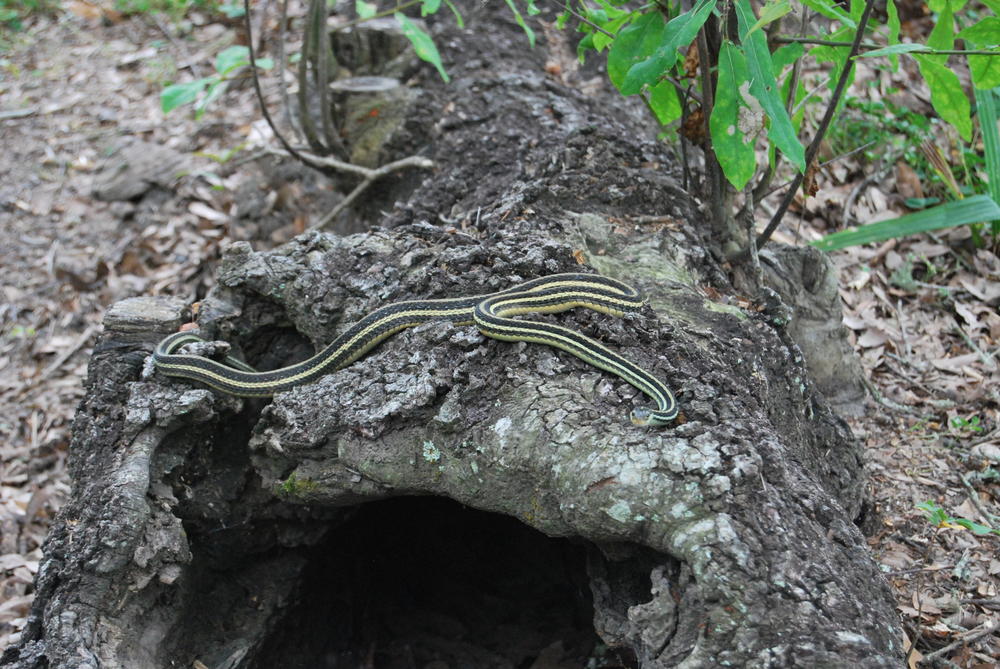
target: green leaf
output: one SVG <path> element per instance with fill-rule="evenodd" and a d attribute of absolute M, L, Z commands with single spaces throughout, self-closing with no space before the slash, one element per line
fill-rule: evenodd
<path fill-rule="evenodd" d="M 715 102 L 709 122 L 713 149 L 727 179 L 738 190 L 742 190 L 756 170 L 756 159 L 754 145 L 757 133 L 763 126 L 763 110 L 750 93 L 751 87 L 746 57 L 740 48 L 728 41 L 723 43 L 719 54 L 718 79 Z"/>
<path fill-rule="evenodd" d="M 373 3 L 362 0 L 355 0 L 355 9 L 357 14 L 360 19 L 369 19 L 377 14 L 377 6 Z"/>
<path fill-rule="evenodd" d="M 916 505 L 918 509 L 922 510 L 925 514 L 928 520 L 935 526 L 939 526 L 947 522 L 949 518 L 947 513 L 939 506 L 934 502 L 929 500 Z"/>
<path fill-rule="evenodd" d="M 959 12 L 966 3 L 966 0 L 929 0 L 928 5 L 931 11 L 938 14 L 947 8 L 953 12 Z"/>
<path fill-rule="evenodd" d="M 241 4 L 224 4 L 219 6 L 219 10 L 229 18 L 231 19 L 240 18 L 245 15 L 245 7 Z"/>
<path fill-rule="evenodd" d="M 972 132 L 971 107 L 957 74 L 945 65 L 938 62 L 935 56 L 914 55 L 920 70 L 931 92 L 931 101 L 934 108 L 943 120 L 953 125 L 964 140 L 971 141 Z"/>
<path fill-rule="evenodd" d="M 976 99 L 984 149 L 984 157 L 985 169 L 988 179 L 988 191 L 995 202 L 1000 202 L 1000 132 L 997 125 L 998 116 L 997 97 L 994 91 L 974 89 L 975 99 Z M 995 230 L 998 226 L 995 222 L 993 226 Z"/>
<path fill-rule="evenodd" d="M 946 2 L 938 17 L 930 34 L 927 39 L 927 46 L 933 49 L 944 50 L 953 49 L 955 36 L 954 29 L 954 18 L 950 2 Z M 946 56 L 941 55 L 936 57 L 942 64 L 947 60 Z"/>
<path fill-rule="evenodd" d="M 827 0 L 803 0 L 803 4 L 810 8 L 831 19 L 836 20 L 851 28 L 856 28 L 856 22 L 842 9 L 834 3 Z"/>
<path fill-rule="evenodd" d="M 988 48 L 1000 44 L 1000 18 L 994 16 L 990 16 L 982 19 L 976 23 L 964 29 L 957 34 L 959 38 L 976 43 L 981 48 L 985 47 Z"/>
<path fill-rule="evenodd" d="M 513 0 L 506 0 L 506 3 L 513 13 L 517 23 L 527 35 L 530 47 L 533 48 L 535 44 L 535 35 L 533 30 L 528 26 Z M 533 5 L 529 2 L 528 6 L 529 12 Z"/>
<path fill-rule="evenodd" d="M 769 0 L 761 10 L 760 17 L 754 25 L 749 29 L 748 34 L 756 31 L 766 25 L 779 19 L 791 11 L 791 6 L 788 0 Z"/>
<path fill-rule="evenodd" d="M 592 32 L 585 35 L 577 44 L 577 53 L 578 59 L 581 64 L 585 62 L 585 56 L 587 51 L 592 50 L 596 50 L 593 40 L 595 33 Z"/>
<path fill-rule="evenodd" d="M 994 13 L 1000 15 L 1000 0 L 982 0 L 983 4 L 990 8 Z"/>
<path fill-rule="evenodd" d="M 988 195 L 976 195 L 964 199 L 947 203 L 938 207 L 892 219 L 858 227 L 854 229 L 834 233 L 811 244 L 817 248 L 827 251 L 863 244 L 882 241 L 928 231 L 1000 219 L 1000 207 Z"/>
<path fill-rule="evenodd" d="M 718 0 L 698 0 L 697 4 L 690 10 L 672 19 L 664 29 L 661 43 L 648 58 L 631 66 L 620 89 L 624 95 L 636 94 L 646 85 L 655 85 L 660 79 L 675 63 L 678 57 L 678 48 L 690 44 L 714 9 Z"/>
<path fill-rule="evenodd" d="M 168 85 L 160 93 L 161 109 L 165 114 L 182 105 L 187 104 L 195 100 L 211 79 L 203 78 L 188 83 Z"/>
<path fill-rule="evenodd" d="M 444 0 L 445 4 L 449 7 L 456 19 L 456 24 L 459 29 L 463 29 L 465 24 L 462 16 L 457 7 L 453 4 L 452 0 Z"/>
<path fill-rule="evenodd" d="M 626 21 L 628 21 L 631 15 L 627 13 L 625 13 L 605 23 L 601 26 L 604 30 L 613 34 L 617 32 Z M 609 36 L 601 32 L 595 31 L 593 34 L 593 44 L 597 51 L 601 51 L 616 39 L 614 36 Z"/>
<path fill-rule="evenodd" d="M 666 125 L 681 117 L 682 113 L 681 104 L 674 86 L 670 81 L 663 81 L 649 89 L 650 99 L 649 97 L 650 106 L 661 125 Z"/>
<path fill-rule="evenodd" d="M 445 82 L 451 81 L 444 68 L 438 51 L 431 37 L 402 13 L 396 11 L 394 15 L 403 33 L 411 42 L 419 58 L 434 65 Z"/>
<path fill-rule="evenodd" d="M 604 10 L 609 18 L 613 19 L 622 16 L 628 16 L 634 13 L 626 9 L 621 9 L 615 6 L 606 0 L 597 0 L 597 2 Z"/>
<path fill-rule="evenodd" d="M 889 55 L 898 55 L 898 54 L 919 52 L 924 53 L 933 53 L 933 50 L 922 44 L 907 43 L 903 44 L 896 44 L 860 53 L 858 57 L 866 58 L 881 57 Z"/>
<path fill-rule="evenodd" d="M 1000 86 L 1000 45 L 1000 18 L 994 17 L 987 17 L 962 31 L 957 35 L 966 42 L 967 48 L 984 49 L 991 49 L 997 55 L 971 55 L 967 56 L 972 79 L 975 89 L 990 89 Z"/>
<path fill-rule="evenodd" d="M 428 16 L 436 13 L 440 7 L 442 0 L 423 0 L 421 7 L 421 16 Z"/>
<path fill-rule="evenodd" d="M 996 56 L 980 55 L 972 55 L 968 56 L 968 60 L 973 83 L 976 90 L 982 89 L 989 90 L 1000 86 L 1000 48 L 994 50 L 997 54 Z"/>
<path fill-rule="evenodd" d="M 887 40 L 889 45 L 894 45 L 899 43 L 899 35 L 901 27 L 901 23 L 895 3 L 895 0 L 887 0 L 887 22 L 886 24 L 888 29 Z M 893 72 L 898 71 L 898 59 L 895 55 L 890 55 L 890 62 L 892 66 Z"/>
<path fill-rule="evenodd" d="M 640 16 L 617 35 L 608 53 L 607 60 L 607 69 L 610 80 L 621 91 L 627 71 L 635 64 L 649 57 L 662 42 L 665 25 L 662 15 L 655 10 Z"/>
<path fill-rule="evenodd" d="M 208 105 L 224 93 L 228 86 L 228 82 L 223 79 L 213 78 L 204 96 L 195 107 L 195 118 L 199 120 L 208 107 Z"/>
<path fill-rule="evenodd" d="M 954 523 L 972 531 L 975 535 L 985 535 L 991 533 L 995 533 L 1000 534 L 1000 531 L 991 528 L 972 521 L 963 517 L 951 519 Z"/>
<path fill-rule="evenodd" d="M 735 5 L 738 19 L 740 36 L 743 46 L 751 81 L 750 92 L 758 100 L 770 119 L 769 137 L 801 172 L 805 170 L 805 148 L 796 136 L 795 129 L 780 97 L 776 80 L 773 73 L 774 69 L 766 39 L 761 31 L 747 34 L 753 18 L 753 12 L 748 0 L 737 0 Z"/>
<path fill-rule="evenodd" d="M 799 43 L 793 43 L 779 47 L 772 55 L 773 73 L 776 78 L 780 76 L 786 66 L 791 65 L 804 54 L 804 46 Z"/>
<path fill-rule="evenodd" d="M 249 64 L 249 50 L 246 46 L 234 45 L 217 54 L 215 66 L 218 74 L 223 76 L 235 69 Z"/>

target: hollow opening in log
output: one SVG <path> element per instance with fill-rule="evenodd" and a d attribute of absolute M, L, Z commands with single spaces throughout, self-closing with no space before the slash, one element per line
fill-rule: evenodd
<path fill-rule="evenodd" d="M 297 589 L 297 600 L 263 646 L 254 667 L 316 668 L 321 667 L 584 667 L 599 641 L 593 626 L 593 607 L 586 574 L 586 547 L 566 539 L 551 539 L 508 516 L 478 511 L 446 499 L 431 497 L 405 497 L 364 504 L 348 522 L 333 530 L 313 552 Z"/>

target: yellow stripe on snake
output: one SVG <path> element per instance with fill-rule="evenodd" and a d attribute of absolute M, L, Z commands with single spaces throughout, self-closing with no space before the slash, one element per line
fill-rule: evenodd
<path fill-rule="evenodd" d="M 245 363 L 231 356 L 220 362 L 202 356 L 177 353 L 184 345 L 206 341 L 195 334 L 182 332 L 168 336 L 158 344 L 153 355 L 154 367 L 165 375 L 196 380 L 224 393 L 244 397 L 264 397 L 313 381 L 320 376 L 345 367 L 359 359 L 381 342 L 401 330 L 431 321 L 449 321 L 458 325 L 475 325 L 484 335 L 499 340 L 543 343 L 563 350 L 594 366 L 617 375 L 652 398 L 656 408 L 638 407 L 631 412 L 632 422 L 639 425 L 665 425 L 677 417 L 678 409 L 674 396 L 666 385 L 646 370 L 579 332 L 553 324 L 519 320 L 511 316 L 527 313 L 552 313 L 583 307 L 618 317 L 641 308 L 644 302 L 635 289 L 617 280 L 597 275 L 571 273 L 553 275 L 528 281 L 500 292 L 459 298 L 400 301 L 378 308 L 368 314 L 315 355 L 304 361 L 272 371 L 258 372 Z"/>

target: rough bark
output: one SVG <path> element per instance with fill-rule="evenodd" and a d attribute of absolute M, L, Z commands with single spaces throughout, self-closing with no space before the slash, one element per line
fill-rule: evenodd
<path fill-rule="evenodd" d="M 414 172 L 385 185 L 365 211 L 391 210 L 380 230 L 348 237 L 310 233 L 269 254 L 234 244 L 198 317 L 204 333 L 226 340 L 260 369 L 299 359 L 370 309 L 392 300 L 489 292 L 528 278 L 589 267 L 637 285 L 649 296 L 650 308 L 623 321 L 587 311 L 551 317 L 599 339 L 666 379 L 679 395 L 684 419 L 671 429 L 643 429 L 627 422 L 628 409 L 647 400 L 628 385 L 554 349 L 486 340 L 472 328 L 432 323 L 403 332 L 353 366 L 265 402 L 233 399 L 143 371 L 146 354 L 187 315 L 178 300 L 142 298 L 110 309 L 73 431 L 73 494 L 48 538 L 33 615 L 19 647 L 8 650 L 0 664 L 6 667 L 208 667 L 427 666 L 584 666 L 597 636 L 625 666 L 898 667 L 902 651 L 892 598 L 855 524 L 865 500 L 861 447 L 812 382 L 779 303 L 763 308 L 734 290 L 706 247 L 699 215 L 674 180 L 675 158 L 652 138 L 638 111 L 606 91 L 574 85 L 587 77 L 564 70 L 559 81 L 543 71 L 545 56 L 571 64 L 551 41 L 530 52 L 505 8 L 475 5 L 467 32 L 440 25 L 436 32 L 454 78 L 450 87 L 424 75 L 403 126 L 386 138 L 384 156 L 429 155 L 440 167 L 434 176 Z"/>

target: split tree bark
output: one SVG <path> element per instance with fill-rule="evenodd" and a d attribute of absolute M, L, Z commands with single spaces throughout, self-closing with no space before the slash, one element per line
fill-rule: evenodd
<path fill-rule="evenodd" d="M 627 423 L 629 408 L 647 400 L 628 385 L 554 349 L 486 340 L 471 328 L 431 323 L 402 333 L 351 367 L 265 402 L 242 401 L 142 371 L 151 346 L 186 320 L 186 306 L 178 299 L 141 297 L 110 309 L 75 424 L 72 460 L 73 494 L 48 537 L 33 616 L 20 645 L 3 654 L 3 667 L 242 667 L 399 666 L 508 667 L 579 666 L 602 653 L 628 667 L 897 667 L 903 651 L 892 599 L 857 527 L 865 501 L 861 447 L 812 381 L 779 300 L 759 308 L 729 284 L 691 199 L 675 184 L 676 160 L 637 110 L 571 67 L 572 53 L 550 40 L 531 50 L 504 8 L 476 5 L 463 32 L 443 23 L 435 31 L 454 81 L 446 86 L 423 69 L 410 107 L 380 149 L 383 161 L 418 153 L 436 161 L 437 173 L 414 172 L 387 184 L 365 210 L 385 228 L 347 237 L 312 232 L 269 254 L 234 244 L 198 317 L 203 332 L 231 342 L 257 367 L 278 366 L 317 348 L 367 311 L 392 300 L 483 293 L 543 274 L 591 269 L 636 284 L 649 296 L 650 308 L 623 321 L 587 312 L 553 317 L 598 339 L 663 377 L 679 395 L 684 418 L 672 429 L 643 429 Z"/>

